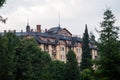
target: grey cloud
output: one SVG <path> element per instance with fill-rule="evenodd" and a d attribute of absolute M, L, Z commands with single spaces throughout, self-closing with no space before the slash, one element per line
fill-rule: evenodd
<path fill-rule="evenodd" d="M 6 4 L 3 5 L 5 6 L 1 8 L 1 12 L 5 13 L 5 15 L 7 11 L 7 13 L 11 13 L 17 10 L 18 8 L 23 7 L 28 9 L 33 6 L 41 5 L 41 6 L 46 4 L 47 3 L 46 0 L 6 0 Z"/>

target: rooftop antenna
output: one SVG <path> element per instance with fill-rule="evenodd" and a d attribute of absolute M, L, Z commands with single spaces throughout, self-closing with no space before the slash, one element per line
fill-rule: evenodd
<path fill-rule="evenodd" d="M 29 19 L 27 17 L 27 25 L 29 25 Z"/>
<path fill-rule="evenodd" d="M 60 28 L 60 11 L 59 9 L 58 16 L 58 25 Z"/>

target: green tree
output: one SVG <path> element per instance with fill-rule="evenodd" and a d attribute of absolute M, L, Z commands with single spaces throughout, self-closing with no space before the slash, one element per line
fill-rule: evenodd
<path fill-rule="evenodd" d="M 118 33 L 119 27 L 115 26 L 114 27 L 115 20 L 115 16 L 113 15 L 111 10 L 109 9 L 108 9 L 104 12 L 103 16 L 104 15 L 103 19 L 104 19 L 101 24 L 101 28 L 99 42 L 98 46 L 99 50 L 99 55 L 100 57 L 98 61 L 98 71 L 97 69 L 98 76 L 100 80 L 119 80 L 120 78 L 119 79 L 120 69 L 120 55 L 118 41 Z"/>
<path fill-rule="evenodd" d="M 93 71 L 89 69 L 85 69 L 81 72 L 81 76 L 80 80 L 95 80 L 93 75 Z"/>
<path fill-rule="evenodd" d="M 82 61 L 80 65 L 80 69 L 81 71 L 85 69 L 90 69 L 92 67 L 92 63 L 91 62 L 92 56 L 90 52 L 89 44 L 90 40 L 89 42 L 89 38 L 87 26 L 86 24 L 85 28 L 85 32 L 83 37 L 82 50 Z"/>
<path fill-rule="evenodd" d="M 21 42 L 18 48 L 17 49 L 17 54 L 16 52 L 17 58 L 16 73 L 16 80 L 37 80 L 41 79 L 41 75 L 44 70 L 45 67 L 50 63 L 51 59 L 48 53 L 43 51 L 41 51 L 41 50 L 38 46 L 38 45 L 34 39 L 32 38 L 27 39 L 29 38 L 23 38 L 22 37 Z"/>
<path fill-rule="evenodd" d="M 0 44 L 2 47 L 0 49 L 1 50 L 0 55 L 0 80 L 14 80 L 15 76 L 14 72 L 15 72 L 16 61 L 15 58 L 16 57 L 15 54 L 15 50 L 17 46 L 18 42 L 17 44 L 17 38 L 15 34 L 10 32 L 8 33 L 6 33 L 3 37 L 0 42 L 3 44 Z"/>
<path fill-rule="evenodd" d="M 19 80 L 31 80 L 31 78 L 32 74 L 31 76 L 32 71 L 32 67 L 31 60 L 32 62 L 31 57 L 32 52 L 31 54 L 32 48 L 32 44 L 31 46 L 32 42 L 30 45 L 31 40 L 27 39 L 21 39 L 21 41 L 19 47 L 15 50 L 17 51 L 16 54 L 16 59 L 17 63 L 16 67 L 16 71 L 15 75 L 16 73 L 16 78 L 14 79 Z"/>
<path fill-rule="evenodd" d="M 66 56 L 67 57 L 66 66 L 66 80 L 79 80 L 80 76 L 80 74 L 78 64 L 75 53 L 71 50 L 69 51 L 68 52 Z"/>
<path fill-rule="evenodd" d="M 34 46 L 32 50 L 33 51 L 32 60 L 32 70 L 33 74 L 32 72 L 33 80 L 38 80 L 42 78 L 42 75 L 45 70 L 49 65 L 51 61 L 50 55 L 46 52 L 42 51 L 41 50 L 38 46 Z M 43 80 L 45 80 L 44 78 Z"/>
<path fill-rule="evenodd" d="M 55 61 L 51 61 L 50 65 L 48 66 L 42 76 L 42 80 L 65 80 L 65 76 L 68 76 L 64 74 L 66 73 L 65 72 L 66 68 L 64 67 L 66 67 L 64 62 L 56 60 Z"/>

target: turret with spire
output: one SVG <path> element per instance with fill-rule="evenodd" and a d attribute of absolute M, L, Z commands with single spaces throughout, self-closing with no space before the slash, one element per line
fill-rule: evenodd
<path fill-rule="evenodd" d="M 30 32 L 30 28 L 29 23 L 27 20 L 26 32 Z"/>

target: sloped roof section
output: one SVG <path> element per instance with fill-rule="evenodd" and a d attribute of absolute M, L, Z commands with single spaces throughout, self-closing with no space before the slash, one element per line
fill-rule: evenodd
<path fill-rule="evenodd" d="M 54 27 L 49 29 L 47 32 L 47 33 L 51 33 L 56 34 L 61 30 L 63 29 L 59 26 L 58 27 Z"/>

